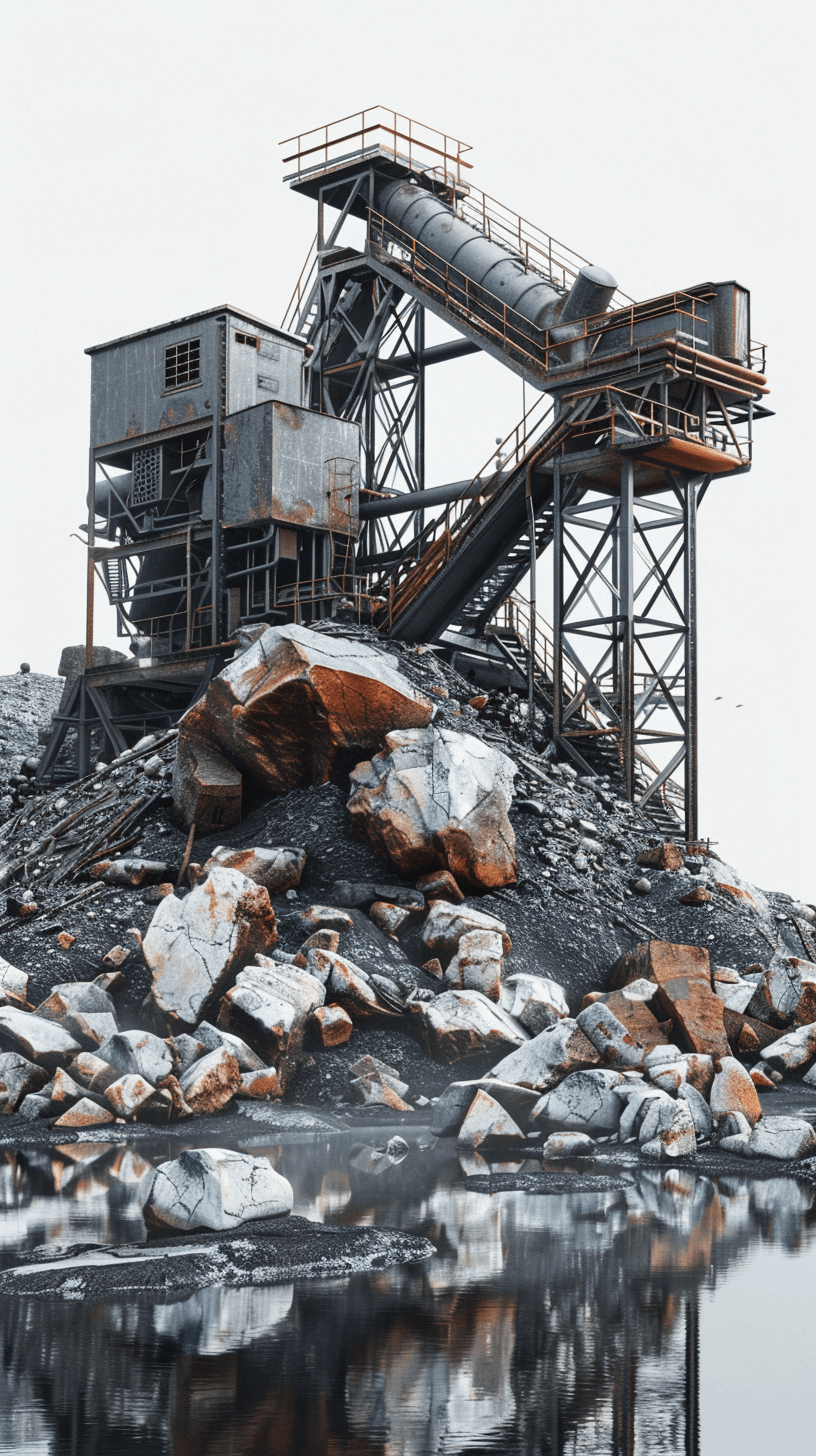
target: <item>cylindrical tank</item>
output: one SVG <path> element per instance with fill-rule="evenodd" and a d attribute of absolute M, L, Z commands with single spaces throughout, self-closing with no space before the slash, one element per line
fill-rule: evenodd
<path fill-rule="evenodd" d="M 479 231 L 458 217 L 446 202 L 413 182 L 389 181 L 381 184 L 376 191 L 376 207 L 389 221 L 455 269 L 501 305 L 505 305 L 538 329 L 545 329 L 561 318 L 574 319 L 605 310 L 617 284 L 604 269 L 583 267 L 567 295 L 526 268 L 522 257 L 491 241 Z"/>

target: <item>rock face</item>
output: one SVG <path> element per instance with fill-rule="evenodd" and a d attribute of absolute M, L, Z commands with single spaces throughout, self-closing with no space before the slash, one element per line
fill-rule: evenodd
<path fill-rule="evenodd" d="M 159 905 L 141 947 L 153 978 L 152 995 L 156 1006 L 174 1030 L 192 1029 L 251 958 L 272 948 L 277 940 L 276 922 L 267 891 L 235 870 L 217 868 L 183 900 L 168 895 Z"/>
<path fill-rule="evenodd" d="M 196 1229 L 224 1230 L 234 1228 L 249 1220 L 284 1215 L 291 1212 L 293 1200 L 292 1186 L 273 1169 L 267 1159 L 222 1149 L 186 1150 L 176 1159 L 161 1164 L 145 1192 L 143 1214 L 148 1227 L 158 1231 L 189 1232 Z"/>
<path fill-rule="evenodd" d="M 430 1001 L 416 1004 L 412 1007 L 426 1051 L 440 1061 L 449 1062 L 480 1052 L 502 1052 L 508 1047 L 519 1047 L 528 1037 L 523 1028 L 497 1006 L 477 991 L 452 990 L 444 993 Z"/>
<path fill-rule="evenodd" d="M 204 876 L 217 867 L 236 870 L 267 890 L 270 895 L 279 894 L 299 885 L 306 861 L 306 853 L 303 849 L 291 846 L 269 847 L 258 847 L 242 850 L 220 846 L 215 849 L 203 867 Z"/>
<path fill-rule="evenodd" d="M 730 1052 L 723 1019 L 723 1003 L 712 989 L 709 953 L 703 948 L 653 940 L 620 957 L 610 971 L 610 987 L 619 989 L 640 978 L 654 981 L 659 989 L 659 1002 L 665 1016 L 671 1016 L 690 1049 L 718 1056 L 728 1056 Z"/>
<path fill-rule="evenodd" d="M 275 793 L 299 784 L 325 782 L 335 770 L 341 753 L 350 748 L 366 750 L 378 747 L 390 729 L 423 727 L 431 721 L 433 705 L 395 670 L 385 654 L 358 641 L 335 639 L 303 627 L 291 625 L 269 628 L 212 682 L 201 699 L 181 718 L 174 795 L 177 814 L 189 824 L 196 815 L 194 800 L 204 798 L 191 778 L 190 760 L 195 759 L 199 778 L 207 749 Z"/>
<path fill-rule="evenodd" d="M 430 728 L 387 733 L 385 749 L 371 760 L 359 764 L 350 776 L 354 789 L 348 804 L 354 832 L 380 853 L 390 858 L 401 873 L 412 878 L 436 868 L 448 869 L 459 884 L 474 890 L 490 890 L 515 882 L 518 873 L 514 833 L 508 817 L 515 766 L 509 758 L 470 735 Z"/>
<path fill-rule="evenodd" d="M 600 1065 L 600 1055 L 572 1018 L 564 1018 L 508 1055 L 493 1068 L 490 1075 L 504 1081 L 512 1082 L 544 1092 L 554 1086 L 570 1073 Z"/>

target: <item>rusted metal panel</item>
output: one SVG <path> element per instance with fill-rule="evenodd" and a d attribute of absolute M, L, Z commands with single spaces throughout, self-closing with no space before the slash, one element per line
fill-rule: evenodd
<path fill-rule="evenodd" d="M 245 525 L 269 520 L 316 529 L 329 529 L 357 536 L 359 518 L 359 427 L 354 423 L 271 400 L 228 416 L 224 423 L 223 501 L 222 520 L 224 526 Z"/>

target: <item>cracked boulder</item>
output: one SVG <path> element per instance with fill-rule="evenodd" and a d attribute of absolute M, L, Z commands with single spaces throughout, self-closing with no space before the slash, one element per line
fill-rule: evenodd
<path fill-rule="evenodd" d="M 730 1051 L 723 1018 L 724 1004 L 712 989 L 709 952 L 701 947 L 652 940 L 621 956 L 611 969 L 609 980 L 612 989 L 621 989 L 631 982 L 642 978 L 657 983 L 658 1001 L 664 1016 L 672 1018 L 678 1033 L 686 1043 L 689 1050 L 720 1056 L 728 1056 Z"/>
<path fill-rule="evenodd" d="M 386 653 L 355 640 L 333 638 L 295 624 L 269 628 L 210 683 L 202 698 L 187 711 L 180 723 L 174 787 L 175 812 L 188 824 L 197 820 L 195 800 L 203 797 L 191 780 L 190 757 L 200 761 L 209 750 L 271 792 L 283 792 L 298 784 L 327 782 L 348 750 L 378 749 L 389 730 L 419 728 L 429 724 L 434 706 L 399 673 Z"/>
<path fill-rule="evenodd" d="M 788 1025 L 793 1018 L 802 995 L 802 982 L 797 958 L 776 955 L 755 988 L 754 994 L 745 1011 L 748 1016 L 780 1028 Z"/>
<path fill-rule="evenodd" d="M 422 940 L 426 947 L 437 955 L 448 956 L 454 954 L 463 935 L 479 930 L 497 931 L 502 935 L 503 955 L 509 955 L 512 949 L 512 943 L 503 923 L 495 917 L 470 907 L 441 900 L 432 903 L 422 929 Z"/>
<path fill-rule="evenodd" d="M 197 1059 L 181 1078 L 179 1084 L 184 1101 L 194 1114 L 210 1114 L 225 1106 L 242 1087 L 241 1074 L 236 1057 L 226 1047 L 222 1046 Z"/>
<path fill-rule="evenodd" d="M 573 1018 L 565 1017 L 507 1055 L 491 1070 L 490 1077 L 532 1088 L 545 1092 L 563 1080 L 568 1074 L 600 1065 L 601 1056 L 579 1027 Z"/>
<path fill-rule="evenodd" d="M 448 1063 L 478 1053 L 498 1054 L 510 1047 L 517 1048 L 527 1040 L 528 1034 L 524 1028 L 498 1006 L 477 991 L 453 990 L 442 993 L 429 1002 L 413 1003 L 411 1008 L 420 1037 L 428 1054 L 440 1061 Z"/>
<path fill-rule="evenodd" d="M 796 1160 L 813 1155 L 816 1151 L 816 1134 L 812 1125 L 804 1119 L 790 1116 L 763 1117 L 753 1128 L 748 1143 L 748 1155 L 769 1157 L 781 1160 Z"/>
<path fill-rule="evenodd" d="M 643 1135 L 642 1129 L 640 1141 L 641 1151 L 647 1157 L 672 1160 L 680 1157 L 693 1155 L 696 1150 L 696 1132 L 691 1110 L 685 1101 L 668 1099 L 671 1105 L 667 1107 L 663 1103 L 658 1111 L 656 1130 L 651 1137 Z"/>
<path fill-rule="evenodd" d="M 348 803 L 354 833 L 391 861 L 404 876 L 414 878 L 433 869 L 447 869 L 461 886 L 482 892 L 514 883 L 518 874 L 515 835 L 508 817 L 516 766 L 507 756 L 470 735 L 433 727 L 390 732 L 386 736 L 386 748 L 369 761 L 358 764 L 350 776 L 353 790 Z"/>
<path fill-rule="evenodd" d="M 608 1068 L 571 1073 L 554 1089 L 544 1094 L 533 1110 L 532 1119 L 536 1125 L 546 1129 L 583 1132 L 589 1135 L 606 1135 L 618 1131 L 624 1105 L 613 1089 L 624 1084 L 626 1080 L 622 1074 Z"/>
<path fill-rule="evenodd" d="M 136 1074 L 155 1085 L 173 1071 L 173 1055 L 166 1042 L 149 1032 L 129 1031 L 116 1034 L 103 1043 L 99 1050 L 99 1059 L 109 1067 L 119 1076 Z"/>
<path fill-rule="evenodd" d="M 218 1026 L 241 1038 L 268 1065 L 274 1064 L 283 1091 L 297 1070 L 303 1050 L 306 1027 L 311 1014 L 325 1002 L 325 986 L 306 971 L 293 965 L 279 963 L 259 955 L 256 964 L 240 972 L 233 987 L 224 996 L 218 1013 Z"/>
<path fill-rule="evenodd" d="M 153 979 L 151 997 L 173 1031 L 192 1030 L 234 980 L 236 974 L 258 953 L 267 952 L 278 940 L 275 918 L 267 890 L 233 869 L 217 868 L 183 899 L 168 895 L 157 908 L 141 947 Z"/>
<path fill-rule="evenodd" d="M 190 1232 L 197 1229 L 222 1230 L 235 1228 L 250 1220 L 290 1214 L 293 1202 L 293 1191 L 288 1181 L 276 1172 L 266 1158 L 218 1148 L 184 1150 L 177 1159 L 160 1164 L 152 1178 L 148 1176 L 142 1184 L 143 1216 L 149 1228 L 163 1232 Z"/>

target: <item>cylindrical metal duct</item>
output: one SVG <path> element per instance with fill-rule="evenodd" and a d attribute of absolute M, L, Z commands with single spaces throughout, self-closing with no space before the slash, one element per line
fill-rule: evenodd
<path fill-rule="evenodd" d="M 500 304 L 512 309 L 537 329 L 545 329 L 562 318 L 574 319 L 602 311 L 607 307 L 616 286 L 615 281 L 603 269 L 583 267 L 567 295 L 526 268 L 522 257 L 493 242 L 472 226 L 456 216 L 452 208 L 438 197 L 413 182 L 389 181 L 379 185 L 376 194 L 376 206 L 386 219 L 457 270 Z"/>

